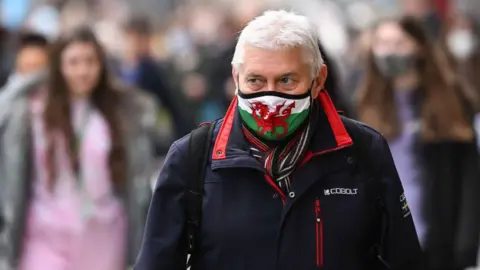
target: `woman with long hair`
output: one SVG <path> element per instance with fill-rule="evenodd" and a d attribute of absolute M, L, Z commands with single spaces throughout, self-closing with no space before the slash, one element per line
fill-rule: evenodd
<path fill-rule="evenodd" d="M 87 28 L 80 28 L 60 38 L 52 50 L 49 76 L 46 83 L 36 84 L 37 88 L 16 101 L 20 104 L 8 119 L 1 137 L 3 147 L 0 152 L 5 193 L 2 203 L 7 204 L 3 213 L 6 220 L 7 242 L 0 242 L 0 247 L 9 249 L 10 253 L 2 254 L 0 261 L 15 269 L 25 270 L 44 269 L 55 270 L 66 269 L 117 270 L 126 268 L 126 264 L 133 261 L 142 233 L 144 217 L 150 194 L 147 172 L 148 164 L 153 161 L 153 150 L 150 143 L 150 125 L 145 121 L 156 112 L 134 91 L 127 90 L 113 84 L 108 75 L 105 53 L 92 32 Z"/>
<path fill-rule="evenodd" d="M 476 95 L 465 89 L 452 73 L 446 62 L 442 61 L 441 54 L 431 42 L 421 25 L 414 19 L 406 17 L 399 20 L 388 20 L 380 22 L 374 30 L 371 50 L 363 83 L 359 90 L 356 108 L 359 119 L 383 133 L 389 141 L 392 154 L 400 176 L 419 237 L 432 269 L 463 269 L 468 266 L 475 265 L 475 260 L 480 226 L 479 219 L 478 197 L 480 172 L 478 166 L 478 156 L 475 145 L 475 135 L 472 126 L 472 111 L 476 105 Z"/>

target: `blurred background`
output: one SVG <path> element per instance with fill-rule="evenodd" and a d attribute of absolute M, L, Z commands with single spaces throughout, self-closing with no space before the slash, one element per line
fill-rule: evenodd
<path fill-rule="evenodd" d="M 336 89 L 328 89 L 341 99 L 351 99 L 357 78 L 362 52 L 368 48 L 369 29 L 377 20 L 388 16 L 413 15 L 422 19 L 432 35 L 439 36 L 445 24 L 458 14 L 465 14 L 477 20 L 480 9 L 480 1 L 472 0 L 297 0 L 245 0 L 239 1 L 225 0 L 1 0 L 0 5 L 1 41 L 0 82 L 5 81 L 13 69 L 19 35 L 23 32 L 37 32 L 47 36 L 52 42 L 59 35 L 81 24 L 88 24 L 92 26 L 112 59 L 112 71 L 128 83 L 129 77 L 125 69 L 142 50 L 146 50 L 155 67 L 146 71 L 154 73 L 161 85 L 155 84 L 145 87 L 146 82 L 140 80 L 135 83 L 156 95 L 166 109 L 163 121 L 173 121 L 177 137 L 188 132 L 199 123 L 221 117 L 233 94 L 234 86 L 230 77 L 230 62 L 237 34 L 248 21 L 266 9 L 283 8 L 296 11 L 310 17 L 320 32 L 322 46 L 330 61 L 331 70 L 335 69 Z M 136 20 L 129 31 L 125 25 L 132 17 Z M 342 107 L 347 106 L 351 100 L 340 101 Z"/>
<path fill-rule="evenodd" d="M 420 0 L 416 1 L 400 0 L 267 0 L 260 1 L 248 0 L 239 1 L 223 0 L 38 0 L 2 0 L 0 8 L 1 30 L 1 47 L 0 76 L 4 82 L 13 69 L 19 33 L 32 31 L 44 34 L 52 41 L 60 34 L 78 25 L 87 23 L 92 26 L 113 60 L 112 68 L 120 78 L 128 81 L 127 75 L 122 73 L 122 69 L 139 50 L 147 50 L 156 67 L 150 72 L 157 72 L 163 83 L 162 89 L 157 85 L 144 90 L 155 92 L 168 109 L 164 119 L 183 119 L 182 123 L 174 123 L 178 135 L 184 134 L 199 123 L 220 117 L 228 104 L 234 89 L 230 76 L 230 62 L 237 34 L 250 19 L 269 8 L 286 8 L 309 16 L 319 29 L 325 54 L 331 59 L 331 69 L 336 69 L 339 92 L 350 99 L 356 80 L 356 71 L 362 52 L 368 44 L 368 29 L 380 18 L 405 14 L 413 15 L 422 19 L 431 33 L 439 36 L 443 26 L 457 13 L 466 14 L 477 19 L 480 8 L 480 2 L 473 0 Z M 148 25 L 133 27 L 132 31 L 126 31 L 125 24 L 133 16 Z M 144 36 L 132 32 L 145 32 Z M 141 86 L 146 82 L 135 82 Z"/>
<path fill-rule="evenodd" d="M 467 13 L 477 19 L 480 8 L 480 1 L 470 0 L 420 0 L 416 1 L 392 0 L 266 0 L 259 1 L 249 0 L 236 1 L 228 0 L 63 0 L 2 0 L 0 5 L 1 39 L 0 76 L 4 82 L 13 69 L 18 36 L 24 31 L 32 31 L 44 34 L 52 41 L 60 34 L 78 25 L 87 23 L 92 26 L 112 59 L 112 68 L 121 79 L 129 80 L 122 70 L 139 50 L 147 50 L 156 68 L 148 70 L 158 75 L 163 84 L 160 90 L 159 85 L 144 87 L 146 82 L 135 82 L 148 91 L 156 92 L 158 98 L 168 109 L 164 119 L 183 119 L 182 123 L 174 123 L 178 136 L 184 134 L 199 123 L 220 117 L 228 104 L 234 89 L 230 76 L 230 62 L 237 34 L 250 19 L 269 8 L 286 8 L 309 16 L 319 29 L 325 53 L 331 61 L 331 68 L 336 70 L 339 93 L 350 99 L 355 86 L 357 65 L 361 65 L 359 58 L 368 43 L 368 29 L 381 17 L 408 14 L 415 15 L 423 20 L 433 35 L 439 35 L 443 25 L 456 13 Z M 144 26 L 137 25 L 131 28 L 146 28 L 126 31 L 125 24 L 132 17 L 143 20 Z M 133 32 L 143 31 L 148 38 Z"/>
<path fill-rule="evenodd" d="M 416 207 L 417 196 L 429 197 L 421 184 L 408 182 L 418 165 L 407 164 L 402 158 L 411 154 L 402 152 L 405 141 L 396 141 L 405 134 L 382 129 L 382 120 L 375 122 L 385 108 L 375 107 L 374 101 L 380 99 L 382 93 L 363 89 L 371 79 L 369 65 L 373 42 L 379 44 L 381 38 L 374 28 L 380 19 L 412 16 L 420 23 L 432 44 L 441 51 L 436 65 L 448 66 L 448 76 L 459 82 L 464 90 L 457 91 L 462 98 L 467 124 L 474 127 L 475 135 L 445 136 L 463 142 L 476 135 L 480 129 L 476 96 L 480 93 L 480 0 L 215 0 L 0 0 L 0 84 L 6 89 L 20 73 L 32 73 L 46 65 L 45 55 L 37 51 L 24 49 L 54 43 L 58 37 L 81 25 L 87 25 L 91 27 L 105 50 L 110 72 L 118 83 L 148 95 L 158 108 L 153 119 L 162 139 L 154 142 L 155 158 L 151 160 L 154 171 L 158 170 L 171 142 L 183 136 L 203 122 L 221 118 L 234 95 L 235 87 L 231 77 L 231 60 L 239 31 L 253 18 L 268 9 L 283 9 L 292 10 L 309 17 L 320 32 L 320 46 L 329 69 L 329 78 L 326 87 L 338 109 L 348 116 L 367 122 L 387 134 L 400 175 L 407 190 L 407 198 Z M 420 237 L 424 229 L 417 210 L 412 210 Z M 467 204 L 478 204 L 476 200 L 464 202 L 461 194 L 455 200 Z M 473 245 L 478 247 L 478 235 L 469 234 L 468 239 L 476 239 Z M 440 99 L 454 102 L 440 91 Z"/>

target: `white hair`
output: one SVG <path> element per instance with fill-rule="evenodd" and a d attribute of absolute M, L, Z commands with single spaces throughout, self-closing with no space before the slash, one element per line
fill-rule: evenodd
<path fill-rule="evenodd" d="M 299 47 L 303 49 L 304 53 L 304 60 L 306 64 L 310 65 L 312 78 L 316 76 L 320 70 L 323 63 L 323 59 L 320 52 L 318 44 L 319 38 L 318 34 L 314 27 L 310 22 L 307 17 L 283 10 L 270 10 L 265 12 L 260 16 L 250 21 L 246 27 L 241 31 L 232 61 L 233 67 L 237 69 L 244 63 L 245 45 L 268 50 L 279 50 L 289 48 L 295 48 Z"/>

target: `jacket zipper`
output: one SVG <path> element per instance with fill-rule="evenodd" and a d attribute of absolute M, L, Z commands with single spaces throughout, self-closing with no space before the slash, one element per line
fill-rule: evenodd
<path fill-rule="evenodd" d="M 321 215 L 320 199 L 316 199 L 315 204 L 315 215 L 316 221 L 315 219 L 316 227 L 316 264 L 318 268 L 323 267 L 323 221 Z"/>

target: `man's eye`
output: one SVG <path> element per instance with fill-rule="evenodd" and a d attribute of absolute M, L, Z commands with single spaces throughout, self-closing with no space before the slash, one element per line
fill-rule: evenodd
<path fill-rule="evenodd" d="M 291 78 L 287 77 L 283 78 L 279 81 L 284 84 L 289 84 L 293 82 Z"/>
<path fill-rule="evenodd" d="M 260 80 L 257 78 L 251 78 L 246 81 L 250 84 L 256 84 L 260 83 Z"/>

